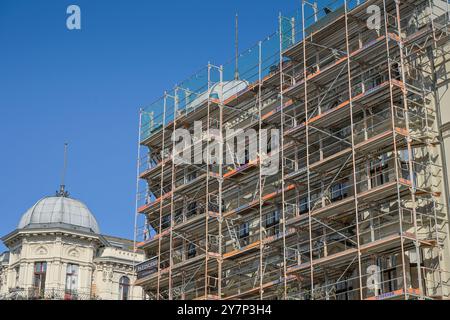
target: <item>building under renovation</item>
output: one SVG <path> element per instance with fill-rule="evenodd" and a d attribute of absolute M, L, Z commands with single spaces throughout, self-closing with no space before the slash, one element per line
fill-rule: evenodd
<path fill-rule="evenodd" d="M 277 31 L 239 55 L 235 61 L 225 65 L 211 64 L 164 94 L 162 98 L 140 112 L 140 126 L 136 228 L 136 246 L 146 252 L 146 261 L 136 266 L 138 277 L 136 284 L 142 286 L 151 299 L 325 299 L 329 300 L 388 299 L 448 299 L 450 294 L 450 252 L 448 234 L 448 167 L 450 163 L 450 94 L 448 90 L 450 36 L 448 3 L 440 0 L 339 0 L 325 5 L 303 1 L 297 13 L 279 15 Z M 247 149 L 242 158 L 234 151 L 237 135 L 224 135 L 230 129 L 260 132 L 264 129 L 277 129 L 280 135 L 275 141 L 258 138 L 259 147 L 255 157 Z M 193 160 L 182 163 L 174 160 L 180 154 L 177 141 L 171 137 L 176 128 L 192 132 L 191 148 L 184 150 L 183 157 Z M 232 161 L 207 161 L 227 154 Z M 269 175 L 265 169 L 274 163 L 277 169 Z M 201 123 L 201 133 L 194 130 Z M 250 146 L 250 136 L 244 138 Z"/>

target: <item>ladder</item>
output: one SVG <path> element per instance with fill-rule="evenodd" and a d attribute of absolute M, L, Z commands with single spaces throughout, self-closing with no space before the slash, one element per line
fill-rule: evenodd
<path fill-rule="evenodd" d="M 255 192 L 254 192 L 252 201 L 255 201 L 258 197 L 259 194 L 259 197 L 262 197 L 262 194 L 264 194 L 264 190 L 266 177 L 267 176 L 263 176 L 259 181 L 259 178 L 255 187 Z M 261 187 L 262 193 L 260 196 L 259 193 L 259 187 L 261 183 Z"/>
<path fill-rule="evenodd" d="M 257 283 L 260 279 L 260 273 L 261 265 L 258 265 L 258 269 L 257 267 L 254 283 L 254 287 L 258 286 L 257 285 Z M 264 264 L 262 266 L 262 276 L 263 278 L 268 264 L 268 263 L 266 258 L 264 261 Z"/>
<path fill-rule="evenodd" d="M 173 298 L 176 298 L 181 297 L 183 290 L 180 286 L 173 288 L 172 291 Z"/>
<path fill-rule="evenodd" d="M 233 241 L 233 245 L 235 249 L 241 249 L 241 246 L 239 242 L 239 237 L 238 237 L 236 229 L 234 225 L 234 219 L 225 219 L 225 220 L 229 234 L 230 234 L 231 238 Z"/>
<path fill-rule="evenodd" d="M 226 142 L 225 145 L 226 143 L 226 149 L 227 149 L 226 151 L 230 153 L 232 155 L 232 159 L 233 163 L 232 165 L 234 170 L 235 169 L 237 168 L 236 162 L 237 164 L 237 156 L 235 152 L 230 147 L 229 143 Z M 234 150 L 234 145 L 233 148 Z"/>

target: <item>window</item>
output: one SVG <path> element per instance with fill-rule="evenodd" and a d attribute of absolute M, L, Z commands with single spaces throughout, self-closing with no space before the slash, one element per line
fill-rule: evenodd
<path fill-rule="evenodd" d="M 78 283 L 78 272 L 79 266 L 74 264 L 69 264 L 67 265 L 66 274 L 66 281 L 65 290 L 67 294 L 72 294 L 77 291 Z"/>
<path fill-rule="evenodd" d="M 43 296 L 45 291 L 46 272 L 47 266 L 46 262 L 36 262 L 34 266 L 34 277 L 33 284 L 36 291 L 35 291 L 38 296 Z"/>
<path fill-rule="evenodd" d="M 336 292 L 335 290 L 336 296 L 336 300 L 350 300 L 351 297 L 350 297 L 352 290 L 353 292 L 353 288 L 351 285 L 351 281 L 346 279 L 342 279 L 336 283 Z"/>
<path fill-rule="evenodd" d="M 240 225 L 239 237 L 242 238 L 247 237 L 249 234 L 249 223 L 247 222 Z"/>
<path fill-rule="evenodd" d="M 413 172 L 413 179 L 411 179 L 409 161 L 409 155 L 408 150 L 401 150 L 403 151 L 400 151 L 399 159 L 400 157 L 401 175 L 403 179 L 409 180 L 415 184 L 413 185 L 417 185 L 417 175 L 415 166 L 414 162 L 410 163 L 412 164 Z M 414 150 L 411 150 L 412 155 L 411 160 L 414 161 Z"/>
<path fill-rule="evenodd" d="M 385 257 L 382 267 L 382 274 L 381 272 L 383 286 L 383 290 L 385 293 L 394 291 L 398 289 L 398 285 L 397 280 L 398 279 L 397 272 L 397 257 L 394 255 L 390 255 L 392 256 Z"/>
<path fill-rule="evenodd" d="M 249 150 L 247 149 L 245 149 L 245 157 L 244 164 L 248 164 L 249 162 L 250 157 Z"/>
<path fill-rule="evenodd" d="M 411 286 L 414 288 L 418 288 L 420 287 L 419 282 L 419 272 L 421 272 L 425 266 L 424 264 L 423 253 L 422 249 L 419 249 L 419 257 L 417 254 L 415 250 L 413 250 L 409 251 L 410 263 L 409 262 L 410 267 L 411 281 Z M 422 276 L 422 286 L 425 291 L 425 295 L 427 294 L 426 292 L 428 291 L 426 283 L 426 279 Z"/>
<path fill-rule="evenodd" d="M 309 209 L 308 203 L 308 199 L 309 198 L 305 197 L 301 199 L 300 198 L 299 208 L 300 206 L 299 211 L 300 209 L 300 214 L 308 213 Z"/>
<path fill-rule="evenodd" d="M 332 202 L 340 200 L 347 197 L 348 195 L 347 190 L 348 192 L 348 187 L 345 182 L 344 183 L 340 183 L 334 184 L 331 188 L 331 200 Z"/>
<path fill-rule="evenodd" d="M 122 276 L 119 281 L 119 290 L 120 300 L 128 300 L 129 298 L 129 294 L 130 280 L 128 277 L 124 276 Z"/>
<path fill-rule="evenodd" d="M 188 259 L 192 258 L 196 256 L 196 245 L 193 243 L 189 243 L 188 248 Z"/>
<path fill-rule="evenodd" d="M 401 80 L 401 70 L 400 65 L 396 62 L 392 64 L 391 74 L 393 79 Z"/>
<path fill-rule="evenodd" d="M 272 136 L 269 136 L 267 140 L 267 152 L 268 154 L 271 153 L 272 149 Z"/>
<path fill-rule="evenodd" d="M 171 217 L 170 215 L 166 215 L 162 217 L 161 226 L 162 229 L 165 229 L 170 227 L 171 223 Z"/>
<path fill-rule="evenodd" d="M 197 172 L 195 171 L 187 171 L 186 176 L 185 183 L 188 183 L 196 179 L 197 177 Z"/>
<path fill-rule="evenodd" d="M 194 202 L 189 203 L 187 207 L 187 217 L 189 217 L 196 214 L 197 212 L 197 204 L 194 200 Z"/>
<path fill-rule="evenodd" d="M 268 214 L 267 213 L 266 220 L 266 227 L 270 227 L 278 224 L 280 220 L 280 215 L 278 210 L 272 212 Z"/>
<path fill-rule="evenodd" d="M 384 153 L 383 155 L 378 157 L 378 159 L 371 161 L 370 165 L 371 187 L 373 188 L 381 185 L 387 182 L 389 182 L 389 176 L 387 156 Z"/>
<path fill-rule="evenodd" d="M 250 223 L 246 222 L 242 224 L 241 224 L 239 228 L 239 235 L 240 243 L 245 246 L 248 245 L 249 241 L 248 236 L 249 238 L 249 224 Z"/>
<path fill-rule="evenodd" d="M 265 224 L 267 235 L 270 236 L 275 235 L 279 233 L 279 229 L 280 214 L 279 210 L 274 210 L 276 211 L 271 212 L 266 215 L 266 219 Z"/>
<path fill-rule="evenodd" d="M 403 179 L 410 180 L 409 164 L 408 162 L 400 161 L 400 164 L 401 176 Z"/>
<path fill-rule="evenodd" d="M 19 283 L 20 271 L 20 266 L 18 266 L 14 268 L 15 272 L 15 282 L 14 286 L 17 287 L 19 287 Z"/>
<path fill-rule="evenodd" d="M 397 261 L 397 255 L 394 254 L 378 258 L 377 260 L 377 265 L 379 270 L 380 280 L 379 278 L 381 288 L 381 292 L 378 293 L 385 293 L 394 291 L 398 289 L 399 287 L 397 270 L 398 266 Z M 400 277 L 401 279 L 401 274 Z"/>

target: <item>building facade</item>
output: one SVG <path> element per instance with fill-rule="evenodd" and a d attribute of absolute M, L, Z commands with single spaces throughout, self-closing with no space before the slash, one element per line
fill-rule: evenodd
<path fill-rule="evenodd" d="M 142 289 L 133 285 L 135 280 L 134 265 L 143 259 L 142 253 L 133 251 L 133 241 L 101 234 L 96 220 L 85 204 L 69 197 L 63 190 L 55 196 L 41 199 L 23 215 L 16 230 L 1 238 L 9 250 L 0 256 L 0 299 L 58 299 L 75 300 L 96 299 L 119 300 L 144 299 Z"/>
<path fill-rule="evenodd" d="M 238 57 L 236 62 L 228 65 L 211 65 L 167 91 L 162 98 L 141 112 L 138 212 L 144 219 L 135 231 L 143 237 L 139 247 L 146 252 L 146 261 L 137 266 L 139 284 L 152 299 L 287 299 L 316 300 L 446 299 L 450 298 L 449 197 L 449 102 L 450 48 L 449 3 L 441 0 L 337 0 L 327 4 L 301 0 L 301 15 L 279 15 L 279 30 Z M 235 151 L 235 136 L 226 136 L 227 129 L 254 131 L 277 129 L 280 135 L 271 141 L 260 140 L 258 153 L 253 156 L 249 145 L 240 160 Z M 184 146 L 171 136 L 178 129 L 188 132 Z M 265 169 L 275 160 L 276 171 L 269 175 Z M 210 159 L 224 159 L 230 149 L 232 155 L 226 163 Z M 195 134 L 199 125 L 202 132 Z M 250 135 L 246 139 L 259 139 Z"/>

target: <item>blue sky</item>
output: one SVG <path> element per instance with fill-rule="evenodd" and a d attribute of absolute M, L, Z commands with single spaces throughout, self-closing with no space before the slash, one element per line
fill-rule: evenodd
<path fill-rule="evenodd" d="M 300 8 L 300 0 L 224 0 L 220 1 L 196 0 L 133 1 L 79 0 L 0 0 L 0 215 L 0 237 L 14 230 L 22 214 L 40 198 L 54 193 L 58 189 L 63 159 L 63 143 L 69 141 L 69 167 L 66 182 L 71 195 L 85 202 L 97 218 L 103 233 L 132 238 L 133 234 L 138 123 L 138 108 L 147 105 L 168 89 L 211 61 L 216 64 L 227 62 L 233 57 L 234 27 L 234 14 L 239 12 L 240 48 L 245 50 L 277 29 L 278 12 L 289 13 Z M 66 8 L 71 4 L 79 5 L 82 12 L 82 31 L 69 31 L 66 27 Z"/>

